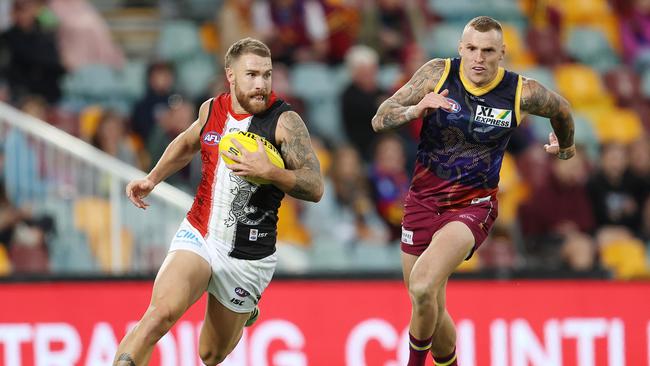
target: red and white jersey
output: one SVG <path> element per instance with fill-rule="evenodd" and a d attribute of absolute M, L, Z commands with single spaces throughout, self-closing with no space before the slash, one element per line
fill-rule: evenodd
<path fill-rule="evenodd" d="M 201 131 L 202 176 L 193 205 L 187 216 L 188 221 L 197 229 L 208 243 L 216 246 L 218 250 L 226 252 L 232 257 L 252 260 L 264 258 L 274 253 L 277 234 L 278 209 L 284 193 L 273 185 L 255 185 L 232 173 L 219 155 L 219 143 L 223 135 L 238 131 L 250 131 L 265 138 L 280 150 L 275 138 L 275 133 L 278 119 L 283 112 L 291 110 L 289 105 L 271 94 L 268 109 L 260 114 L 237 114 L 232 110 L 231 95 L 226 92 L 211 100 L 207 121 Z"/>

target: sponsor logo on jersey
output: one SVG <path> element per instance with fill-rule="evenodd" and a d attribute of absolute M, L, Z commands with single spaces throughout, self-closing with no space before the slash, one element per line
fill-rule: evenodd
<path fill-rule="evenodd" d="M 403 243 L 413 245 L 413 231 L 407 230 L 403 228 L 402 229 L 402 233 L 401 240 Z"/>
<path fill-rule="evenodd" d="M 201 247 L 202 245 L 201 241 L 200 241 L 198 236 L 190 231 L 185 229 L 181 229 L 176 233 L 175 237 L 178 241 L 192 244 Z"/>
<path fill-rule="evenodd" d="M 458 113 L 461 109 L 461 107 L 459 103 L 453 99 L 451 98 L 446 98 L 449 103 L 451 104 L 450 108 L 441 108 L 444 110 L 449 113 Z"/>
<path fill-rule="evenodd" d="M 244 305 L 244 300 L 233 298 L 232 299 L 231 297 L 230 302 L 235 305 L 242 306 Z"/>
<path fill-rule="evenodd" d="M 248 291 L 240 287 L 236 287 L 234 290 L 235 293 L 240 297 L 247 297 L 251 294 Z"/>
<path fill-rule="evenodd" d="M 471 214 L 462 214 L 458 216 L 459 218 L 471 221 L 472 222 L 477 221 L 477 217 L 475 215 Z"/>
<path fill-rule="evenodd" d="M 203 138 L 203 142 L 208 145 L 216 145 L 220 142 L 221 138 L 221 135 L 214 131 L 210 131 L 205 134 Z"/>
<path fill-rule="evenodd" d="M 249 236 L 249 240 L 252 241 L 256 241 L 258 238 L 258 229 L 250 229 Z"/>
<path fill-rule="evenodd" d="M 511 122 L 512 110 L 502 109 L 495 108 L 482 105 L 477 105 L 477 109 L 475 117 L 475 121 L 480 123 L 498 127 L 508 128 L 511 127 Z"/>

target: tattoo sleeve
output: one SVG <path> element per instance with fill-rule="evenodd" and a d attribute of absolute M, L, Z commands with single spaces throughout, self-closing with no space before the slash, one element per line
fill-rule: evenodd
<path fill-rule="evenodd" d="M 521 102 L 521 111 L 528 113 L 549 118 L 556 137 L 557 136 L 560 148 L 566 148 L 571 147 L 574 143 L 574 124 L 569 103 L 563 97 L 556 93 L 547 89 L 538 82 L 532 79 L 524 78 Z"/>
<path fill-rule="evenodd" d="M 433 91 L 434 87 L 440 78 L 445 68 L 445 61 L 442 59 L 433 59 L 422 66 L 405 85 L 400 88 L 396 93 L 381 104 L 372 120 L 373 129 L 377 132 L 396 128 L 409 122 L 418 117 L 417 113 L 412 106 L 417 105 L 426 94 Z"/>
<path fill-rule="evenodd" d="M 304 200 L 317 201 L 322 193 L 323 185 L 319 162 L 312 148 L 309 134 L 305 125 L 299 115 L 295 111 L 284 112 L 279 121 L 285 130 L 287 136 L 281 145 L 281 153 L 288 169 L 292 170 L 295 175 L 295 184 L 287 193 L 292 196 Z"/>

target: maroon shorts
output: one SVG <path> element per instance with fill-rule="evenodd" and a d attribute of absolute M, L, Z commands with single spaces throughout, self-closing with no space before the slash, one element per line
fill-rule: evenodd
<path fill-rule="evenodd" d="M 401 248 L 403 252 L 418 256 L 422 254 L 429 246 L 434 233 L 450 222 L 457 221 L 464 223 L 471 231 L 475 240 L 474 245 L 466 260 L 470 258 L 486 238 L 498 214 L 498 203 L 495 199 L 458 208 L 439 208 L 435 209 L 423 206 L 415 202 L 406 203 L 402 226 Z"/>

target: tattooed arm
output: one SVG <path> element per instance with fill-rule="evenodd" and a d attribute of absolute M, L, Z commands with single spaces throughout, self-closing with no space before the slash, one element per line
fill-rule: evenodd
<path fill-rule="evenodd" d="M 547 89 L 538 82 L 532 79 L 524 78 L 521 96 L 521 112 L 528 113 L 549 118 L 554 132 L 549 138 L 551 143 L 545 146 L 547 152 L 557 155 L 557 157 L 564 160 L 569 159 L 575 154 L 574 137 L 574 123 L 571 114 L 571 108 L 567 100 L 558 94 Z"/>
<path fill-rule="evenodd" d="M 435 109 L 441 107 L 449 107 L 449 102 L 444 98 L 449 92 L 446 90 L 439 94 L 434 93 L 433 91 L 443 73 L 445 66 L 445 60 L 441 59 L 433 59 L 422 66 L 412 77 L 409 82 L 400 88 L 396 93 L 381 104 L 372 120 L 372 126 L 374 131 L 378 132 L 396 128 L 422 116 L 427 109 Z"/>
<path fill-rule="evenodd" d="M 320 169 L 320 164 L 312 147 L 308 131 L 301 117 L 295 111 L 286 111 L 280 116 L 276 130 L 276 139 L 280 144 L 280 151 L 287 169 L 279 169 L 271 176 L 271 180 L 279 189 L 296 198 L 309 201 L 318 202 L 323 195 L 323 181 Z"/>
<path fill-rule="evenodd" d="M 312 148 L 309 134 L 303 121 L 296 112 L 290 111 L 280 114 L 274 138 L 281 144 L 280 152 L 285 163 L 286 169 L 279 168 L 271 163 L 265 152 L 262 140 L 258 141 L 258 151 L 247 151 L 234 140 L 234 144 L 241 149 L 241 156 L 236 156 L 227 151 L 222 152 L 234 162 L 227 165 L 235 175 L 261 178 L 268 181 L 284 192 L 299 199 L 318 202 L 323 195 L 323 184 L 319 162 Z"/>

